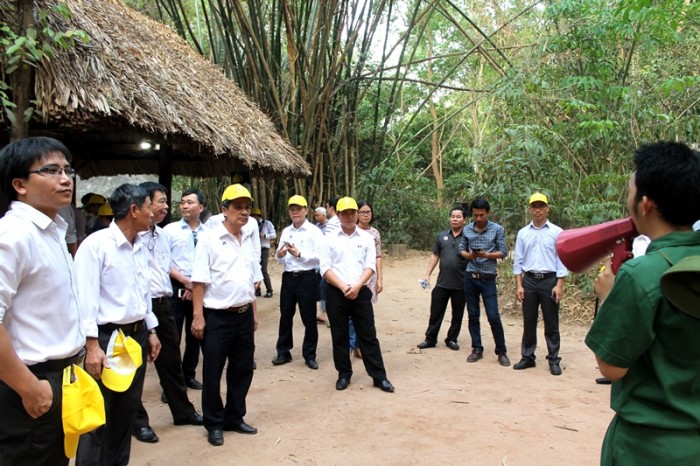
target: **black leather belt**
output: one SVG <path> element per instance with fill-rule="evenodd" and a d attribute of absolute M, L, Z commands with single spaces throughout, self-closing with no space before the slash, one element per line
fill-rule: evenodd
<path fill-rule="evenodd" d="M 98 329 L 105 332 L 110 333 L 117 329 L 121 329 L 126 336 L 132 335 L 139 331 L 145 327 L 145 323 L 143 319 L 132 323 L 124 324 L 118 324 L 110 323 L 98 325 Z"/>
<path fill-rule="evenodd" d="M 31 372 L 36 374 L 37 373 L 56 372 L 61 371 L 72 364 L 76 364 L 80 365 L 85 355 L 85 350 L 83 347 L 77 354 L 67 358 L 58 360 L 49 360 L 29 366 L 28 367 Z"/>
<path fill-rule="evenodd" d="M 495 279 L 497 275 L 495 274 L 476 273 L 474 272 L 467 272 L 467 274 L 470 278 L 478 280 L 493 279 Z"/>
<path fill-rule="evenodd" d="M 542 280 L 554 277 L 556 276 L 556 272 L 545 272 L 547 273 L 534 272 L 526 271 L 525 274 L 526 275 L 531 278 L 538 280 Z"/>
<path fill-rule="evenodd" d="M 288 274 L 294 277 L 298 277 L 299 276 L 315 274 L 317 273 L 315 269 L 311 269 L 309 270 L 284 272 L 284 274 Z"/>
<path fill-rule="evenodd" d="M 168 302 L 169 298 L 168 296 L 164 296 L 162 297 L 156 297 L 152 298 L 152 301 L 157 303 L 162 304 Z"/>
<path fill-rule="evenodd" d="M 241 314 L 246 312 L 250 309 L 251 305 L 252 304 L 248 303 L 241 306 L 235 307 L 230 307 L 226 309 L 222 310 L 225 312 L 237 313 Z"/>

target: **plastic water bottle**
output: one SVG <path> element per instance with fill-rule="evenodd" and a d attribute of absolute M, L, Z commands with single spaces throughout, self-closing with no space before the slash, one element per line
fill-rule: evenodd
<path fill-rule="evenodd" d="M 428 281 L 424 279 L 420 279 L 419 281 L 419 285 L 425 290 L 427 291 L 431 288 L 429 283 Z"/>

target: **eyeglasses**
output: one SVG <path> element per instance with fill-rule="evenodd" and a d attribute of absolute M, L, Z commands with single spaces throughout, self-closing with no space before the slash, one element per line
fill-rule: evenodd
<path fill-rule="evenodd" d="M 363 215 L 370 215 L 372 214 L 371 210 L 367 210 L 365 211 L 358 211 L 358 214 Z"/>
<path fill-rule="evenodd" d="M 35 170 L 29 171 L 29 174 L 34 174 L 54 176 L 59 176 L 63 173 L 70 177 L 74 176 L 76 174 L 76 170 L 69 166 L 65 167 L 61 167 L 57 165 L 48 165 Z"/>

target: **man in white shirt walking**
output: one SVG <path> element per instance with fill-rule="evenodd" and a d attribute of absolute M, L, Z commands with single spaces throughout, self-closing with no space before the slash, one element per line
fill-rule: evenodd
<path fill-rule="evenodd" d="M 273 291 L 270 277 L 267 269 L 269 257 L 269 252 L 271 245 L 271 240 L 273 240 L 277 237 L 274 225 L 269 220 L 262 218 L 262 211 L 258 208 L 253 208 L 251 212 L 251 217 L 253 217 L 257 223 L 259 231 L 260 244 L 261 248 L 261 258 L 260 263 L 263 276 L 263 280 L 266 289 L 265 298 L 271 298 L 273 295 Z M 256 296 L 260 296 L 262 291 L 258 288 L 256 291 Z"/>

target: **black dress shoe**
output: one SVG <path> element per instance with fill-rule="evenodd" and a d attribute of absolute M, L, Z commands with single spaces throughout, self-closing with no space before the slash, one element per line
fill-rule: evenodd
<path fill-rule="evenodd" d="M 417 348 L 422 349 L 432 348 L 436 346 L 436 343 L 434 342 L 430 342 L 426 340 L 417 345 Z"/>
<path fill-rule="evenodd" d="M 507 353 L 502 353 L 498 355 L 498 361 L 500 365 L 506 367 L 511 365 L 511 363 L 509 359 L 506 354 Z"/>
<path fill-rule="evenodd" d="M 348 378 L 341 377 L 337 380 L 336 385 L 336 390 L 343 390 L 347 389 L 350 383 L 350 379 Z"/>
<path fill-rule="evenodd" d="M 610 385 L 612 382 L 611 380 L 606 377 L 600 377 L 595 379 L 596 384 L 606 385 Z"/>
<path fill-rule="evenodd" d="M 208 432 L 208 441 L 211 445 L 216 446 L 220 446 L 224 444 L 224 440 L 223 431 L 220 429 L 213 429 L 209 431 Z"/>
<path fill-rule="evenodd" d="M 272 298 L 273 296 L 273 292 L 271 291 L 267 291 L 265 295 L 264 294 L 264 298 Z"/>
<path fill-rule="evenodd" d="M 258 430 L 254 427 L 248 424 L 243 421 L 237 423 L 225 424 L 224 423 L 223 430 L 228 431 L 234 431 L 243 434 L 248 434 L 250 435 L 257 434 Z"/>
<path fill-rule="evenodd" d="M 201 382 L 198 381 L 194 378 L 189 378 L 191 379 L 186 379 L 186 384 L 188 388 L 196 390 L 202 390 L 203 386 Z"/>
<path fill-rule="evenodd" d="M 471 354 L 467 357 L 466 361 L 470 363 L 474 363 L 483 358 L 483 349 L 473 348 Z"/>
<path fill-rule="evenodd" d="M 174 421 L 174 425 L 192 425 L 199 426 L 203 425 L 203 417 L 195 411 L 186 418 Z"/>
<path fill-rule="evenodd" d="M 165 404 L 169 403 L 168 402 L 167 398 L 164 392 L 161 393 L 160 401 Z"/>
<path fill-rule="evenodd" d="M 292 360 L 291 356 L 287 357 L 278 356 L 271 361 L 273 365 L 277 366 L 278 365 L 282 365 L 291 362 Z"/>
<path fill-rule="evenodd" d="M 138 428 L 133 431 L 133 436 L 139 441 L 146 443 L 155 443 L 159 441 L 158 437 L 154 431 L 149 425 L 144 427 Z"/>
<path fill-rule="evenodd" d="M 562 371 L 560 367 L 559 363 L 553 363 L 551 364 L 550 365 L 550 373 L 553 375 L 558 376 L 562 374 Z"/>
<path fill-rule="evenodd" d="M 532 368 L 536 366 L 535 360 L 525 357 L 523 357 L 520 361 L 513 366 L 513 369 L 517 370 L 521 370 L 529 368 Z"/>
<path fill-rule="evenodd" d="M 379 388 L 383 391 L 389 393 L 394 392 L 394 386 L 386 379 L 374 379 L 373 385 Z"/>
<path fill-rule="evenodd" d="M 452 350 L 456 351 L 459 350 L 459 346 L 456 341 L 448 340 L 446 340 L 446 346 Z"/>
<path fill-rule="evenodd" d="M 313 370 L 317 370 L 319 367 L 319 366 L 316 360 L 310 359 L 308 360 L 306 360 L 306 364 L 309 368 Z"/>

